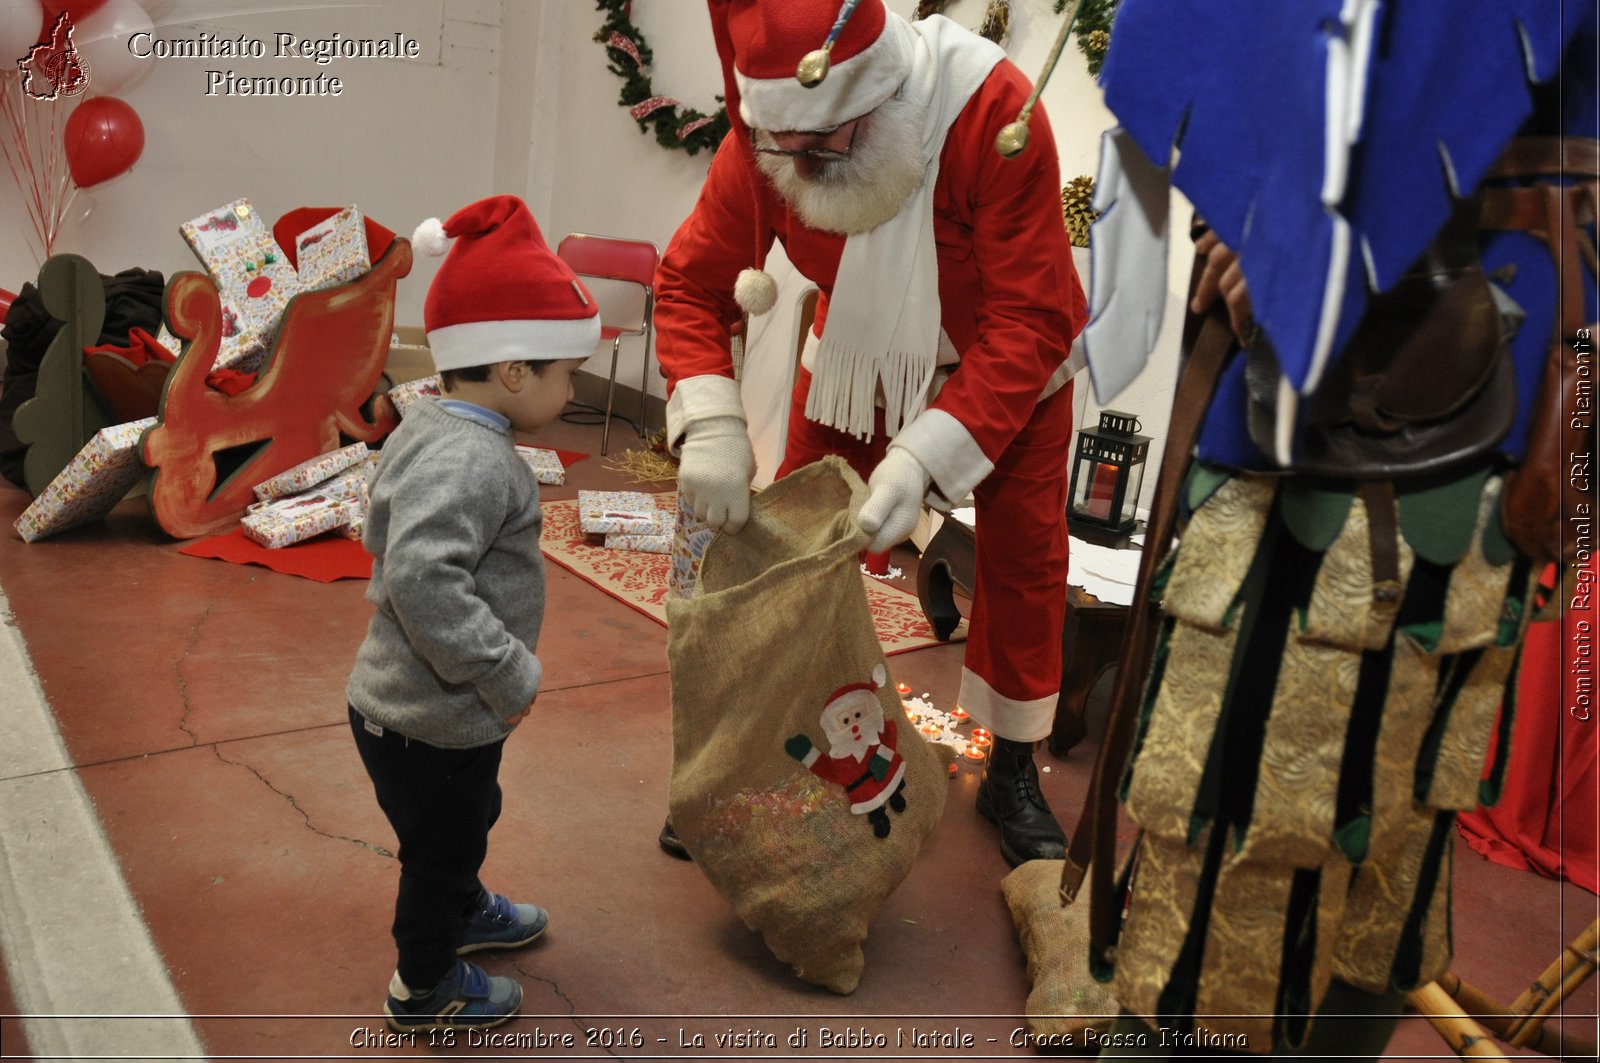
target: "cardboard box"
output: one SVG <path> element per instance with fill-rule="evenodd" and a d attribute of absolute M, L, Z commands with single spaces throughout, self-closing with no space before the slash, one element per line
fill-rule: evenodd
<path fill-rule="evenodd" d="M 424 328 L 418 326 L 395 326 L 384 372 L 393 385 L 401 385 L 436 374 Z"/>

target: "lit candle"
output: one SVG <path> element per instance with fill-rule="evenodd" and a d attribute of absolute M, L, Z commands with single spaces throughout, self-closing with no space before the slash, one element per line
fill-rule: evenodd
<path fill-rule="evenodd" d="M 920 718 L 914 707 L 907 703 L 902 704 L 908 722 L 915 723 Z"/>
<path fill-rule="evenodd" d="M 972 736 L 971 740 L 973 745 L 983 748 L 990 746 L 992 739 L 992 733 L 982 728 L 975 727 L 972 732 Z"/>
<path fill-rule="evenodd" d="M 922 734 L 932 737 L 939 735 L 942 729 L 938 723 L 930 721 L 920 728 Z"/>
<path fill-rule="evenodd" d="M 911 689 L 908 684 L 901 682 L 897 684 L 897 692 L 903 699 L 911 694 Z"/>
<path fill-rule="evenodd" d="M 1111 508 L 1118 476 L 1117 466 L 1106 463 L 1096 463 L 1084 509 L 1088 515 L 1101 520 L 1110 520 L 1113 516 Z"/>
<path fill-rule="evenodd" d="M 951 712 L 952 717 L 958 721 L 964 721 L 969 719 L 969 715 L 961 706 L 957 705 Z"/>
<path fill-rule="evenodd" d="M 967 759 L 975 761 L 981 761 L 985 759 L 986 755 L 986 749 L 975 743 L 969 743 L 966 747 L 964 754 Z"/>

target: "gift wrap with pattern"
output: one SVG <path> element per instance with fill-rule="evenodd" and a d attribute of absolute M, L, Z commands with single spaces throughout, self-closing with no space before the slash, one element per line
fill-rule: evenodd
<path fill-rule="evenodd" d="M 364 219 L 358 208 L 352 205 L 299 234 L 295 238 L 299 277 L 304 290 L 319 290 L 356 280 L 371 268 Z"/>
<path fill-rule="evenodd" d="M 442 394 L 440 377 L 437 374 L 419 378 L 393 387 L 387 393 L 399 416 L 404 417 L 408 408 L 415 402 L 439 398 Z"/>
<path fill-rule="evenodd" d="M 1504 771 L 1514 696 L 1511 679 L 1526 629 L 1537 572 L 1506 540 L 1498 524 L 1500 479 L 1483 469 L 1442 484 L 1358 488 L 1245 475 L 1213 477 L 1196 506 L 1159 594 L 1164 615 L 1122 797 L 1140 833 L 1114 903 L 1128 905 L 1114 952 L 1114 990 L 1123 1008 L 1169 1026 L 1189 1023 L 1203 1042 L 1263 1053 L 1302 1043 L 1315 1010 L 1335 977 L 1369 993 L 1411 989 L 1442 976 L 1451 957 L 1449 902 L 1454 813 L 1496 800 Z M 1500 721 L 1495 759 L 1484 769 L 1497 717 Z"/>
<path fill-rule="evenodd" d="M 22 539 L 29 542 L 105 517 L 138 481 L 146 469 L 138 455 L 138 442 L 143 432 L 156 423 L 157 418 L 151 417 L 105 428 L 98 432 L 17 518 L 15 527 Z"/>
<path fill-rule="evenodd" d="M 215 283 L 222 303 L 223 339 L 213 368 L 247 372 L 259 370 L 274 339 L 288 301 L 302 289 L 296 271 L 249 200 L 241 199 L 180 225 L 182 235 Z"/>
<path fill-rule="evenodd" d="M 553 450 L 516 444 L 516 451 L 533 472 L 538 483 L 546 485 L 560 486 L 565 484 L 565 471 L 559 457 Z"/>
<path fill-rule="evenodd" d="M 605 548 L 664 554 L 671 554 L 673 540 L 671 535 L 640 535 L 625 533 L 606 533 L 604 541 Z"/>
<path fill-rule="evenodd" d="M 358 442 L 306 461 L 255 486 L 254 493 L 258 500 L 265 501 L 301 493 L 366 460 L 371 453 L 365 443 Z"/>
<path fill-rule="evenodd" d="M 677 497 L 671 553 L 671 567 L 668 574 L 669 596 L 681 599 L 691 597 L 694 591 L 700 563 L 706 548 L 716 533 L 709 525 L 695 517 L 692 508 L 680 492 Z"/>
<path fill-rule="evenodd" d="M 580 528 L 587 535 L 602 535 L 613 533 L 643 536 L 671 536 L 673 529 L 673 513 L 658 506 L 656 496 L 640 492 L 615 492 L 580 490 L 578 496 Z"/>
<path fill-rule="evenodd" d="M 263 546 L 275 549 L 285 547 L 345 526 L 363 516 L 364 506 L 356 499 L 327 497 L 319 492 L 253 504 L 240 522 L 246 537 Z"/>

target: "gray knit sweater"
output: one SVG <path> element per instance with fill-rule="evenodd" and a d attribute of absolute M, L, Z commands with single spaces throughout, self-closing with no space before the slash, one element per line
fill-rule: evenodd
<path fill-rule="evenodd" d="M 364 544 L 375 560 L 366 598 L 377 607 L 347 686 L 348 702 L 371 722 L 442 748 L 470 748 L 498 740 L 510 733 L 505 721 L 527 707 L 541 684 L 541 666 L 534 653 L 545 602 L 545 573 L 538 543 L 541 521 L 537 486 L 530 469 L 516 454 L 510 434 L 453 413 L 433 402 L 414 403 L 400 427 L 386 440 L 372 481 Z"/>

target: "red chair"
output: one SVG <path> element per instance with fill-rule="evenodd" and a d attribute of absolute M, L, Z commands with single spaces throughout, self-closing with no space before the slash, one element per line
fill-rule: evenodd
<path fill-rule="evenodd" d="M 640 286 L 643 294 L 642 311 L 633 313 L 633 299 L 610 298 L 604 287 L 595 296 L 601 305 L 602 339 L 612 341 L 612 350 L 602 437 L 601 455 L 607 454 L 621 339 L 626 336 L 643 337 L 643 370 L 641 380 L 638 430 L 642 439 L 646 434 L 646 416 L 651 351 L 654 274 L 660 258 L 659 249 L 651 242 L 573 233 L 562 238 L 556 253 L 574 272 L 583 277 Z"/>

